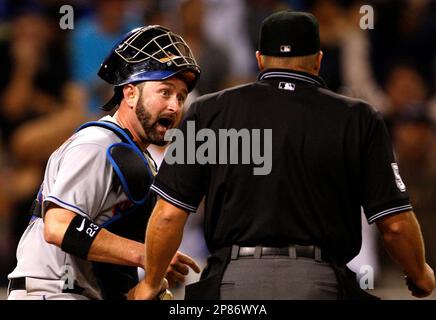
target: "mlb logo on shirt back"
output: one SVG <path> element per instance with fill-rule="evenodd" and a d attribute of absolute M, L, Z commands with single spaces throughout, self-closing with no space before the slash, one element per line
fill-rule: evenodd
<path fill-rule="evenodd" d="M 280 82 L 278 88 L 281 89 L 285 90 L 294 91 L 295 89 L 295 85 L 294 83 L 286 82 Z"/>

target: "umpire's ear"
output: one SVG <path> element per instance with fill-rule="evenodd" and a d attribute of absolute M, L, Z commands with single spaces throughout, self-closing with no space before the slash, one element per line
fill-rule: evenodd
<path fill-rule="evenodd" d="M 321 67 L 321 63 L 323 56 L 323 52 L 320 50 L 317 55 L 316 60 L 316 62 L 315 71 L 318 76 Z"/>
<path fill-rule="evenodd" d="M 260 52 L 261 51 L 256 51 L 256 58 L 259 70 L 262 71 L 264 70 L 264 66 L 262 56 Z"/>

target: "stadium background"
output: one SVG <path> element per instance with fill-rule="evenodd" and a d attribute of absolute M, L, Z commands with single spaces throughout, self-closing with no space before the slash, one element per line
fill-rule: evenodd
<path fill-rule="evenodd" d="M 392 137 L 403 179 L 408 187 L 416 213 L 423 229 L 429 263 L 436 268 L 436 40 L 436 0 L 381 0 L 375 1 L 331 0 L 74 0 L 68 1 L 46 0 L 0 0 L 0 288 L 0 299 L 5 298 L 6 277 L 15 264 L 15 248 L 29 218 L 28 210 L 41 181 L 45 164 L 51 152 L 82 122 L 102 116 L 98 108 L 111 94 L 111 88 L 96 76 L 99 65 L 120 36 L 133 27 L 148 24 L 163 24 L 182 35 L 191 47 L 202 69 L 201 81 L 191 98 L 255 79 L 257 72 L 254 52 L 257 47 L 258 30 L 262 20 L 273 11 L 287 8 L 310 11 L 319 19 L 324 56 L 321 74 L 329 88 L 337 92 L 367 100 L 383 113 Z M 403 283 L 402 273 L 398 266 L 391 262 L 382 248 L 374 226 L 368 226 L 364 221 L 364 242 L 361 253 L 350 265 L 360 276 L 368 275 L 367 265 L 375 271 L 374 294 L 389 299 L 412 299 Z M 204 265 L 207 254 L 202 235 L 200 212 L 189 220 L 181 250 L 190 254 Z M 374 29 L 360 29 L 363 14 L 359 12 L 362 5 L 370 5 L 374 10 Z M 64 5 L 71 5 L 75 18 L 67 21 L 60 9 Z M 162 159 L 164 149 L 153 148 L 152 152 L 159 163 Z M 73 29 L 63 29 L 59 23 L 63 16 Z M 176 292 L 176 297 L 181 298 L 184 290 L 182 286 Z M 188 283 L 197 280 L 197 275 L 190 275 Z M 436 299 L 435 293 L 428 299 Z"/>

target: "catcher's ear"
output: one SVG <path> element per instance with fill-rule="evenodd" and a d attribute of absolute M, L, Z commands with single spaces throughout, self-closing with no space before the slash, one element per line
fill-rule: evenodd
<path fill-rule="evenodd" d="M 123 87 L 123 96 L 125 99 L 130 97 L 134 96 L 135 92 L 135 86 L 131 84 L 128 84 Z"/>
<path fill-rule="evenodd" d="M 137 87 L 131 84 L 128 84 L 123 87 L 123 97 L 127 104 L 132 110 L 134 106 L 136 106 L 139 94 L 138 89 Z"/>

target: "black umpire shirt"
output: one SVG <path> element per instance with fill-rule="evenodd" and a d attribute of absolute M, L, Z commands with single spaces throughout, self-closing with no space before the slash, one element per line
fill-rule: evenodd
<path fill-rule="evenodd" d="M 191 106 L 179 128 L 186 138 L 192 139 L 188 132 L 195 124 L 195 131 L 208 127 L 218 136 L 221 129 L 251 130 L 259 128 L 265 137 L 264 129 L 272 129 L 271 171 L 264 175 L 253 175 L 253 169 L 258 165 L 241 163 L 241 149 L 238 164 L 191 163 L 187 159 L 189 151 L 185 148 L 184 160 L 174 164 L 163 163 L 152 187 L 155 192 L 174 205 L 194 213 L 205 195 L 205 240 L 211 251 L 234 244 L 246 246 L 262 245 L 279 247 L 291 244 L 316 244 L 327 250 L 342 261 L 347 262 L 359 253 L 361 245 L 361 205 L 364 210 L 367 220 L 371 223 L 384 216 L 412 209 L 394 157 L 390 140 L 384 123 L 380 114 L 363 101 L 342 96 L 327 89 L 322 79 L 307 73 L 281 69 L 269 69 L 261 73 L 256 82 L 200 97 Z M 260 150 L 266 155 L 267 147 L 263 145 Z M 196 147 L 203 143 L 197 138 Z M 222 150 L 217 149 L 217 159 Z"/>

